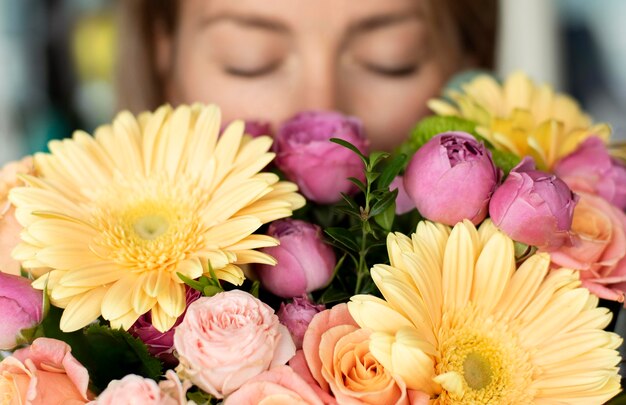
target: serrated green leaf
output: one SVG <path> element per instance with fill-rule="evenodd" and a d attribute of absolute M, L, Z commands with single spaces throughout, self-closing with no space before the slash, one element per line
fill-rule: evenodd
<path fill-rule="evenodd" d="M 388 208 L 392 204 L 395 202 L 399 190 L 395 189 L 395 190 L 391 191 L 380 199 L 373 205 L 370 211 L 370 216 L 376 216 L 380 214 Z"/>
<path fill-rule="evenodd" d="M 158 381 L 162 373 L 161 362 L 150 355 L 146 346 L 142 341 L 132 336 L 128 332 L 97 324 L 91 324 L 84 333 L 85 341 L 89 349 L 90 362 L 96 366 L 89 369 L 91 380 L 96 387 L 102 390 L 114 379 L 120 379 L 129 374 L 135 374 Z"/>
<path fill-rule="evenodd" d="M 383 170 L 379 178 L 377 183 L 377 187 L 387 189 L 391 183 L 404 167 L 407 160 L 407 155 L 401 154 L 393 157 Z"/>
<path fill-rule="evenodd" d="M 353 234 L 344 228 L 335 227 L 331 227 L 324 230 L 327 235 L 345 248 L 351 251 L 358 251 L 359 248 L 354 238 L 355 238 Z"/>
<path fill-rule="evenodd" d="M 342 139 L 336 138 L 331 138 L 330 141 L 334 143 L 338 144 L 352 151 L 360 157 L 363 163 L 367 166 L 368 164 L 368 158 L 355 146 L 349 142 Z"/>

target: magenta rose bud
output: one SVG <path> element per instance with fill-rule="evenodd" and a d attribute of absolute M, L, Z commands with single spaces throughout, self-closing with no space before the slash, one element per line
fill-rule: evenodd
<path fill-rule="evenodd" d="M 256 268 L 258 276 L 263 287 L 272 293 L 284 298 L 298 297 L 325 286 L 329 281 L 333 273 L 336 263 L 336 259 L 333 249 L 322 240 L 321 230 L 318 226 L 299 220 L 286 219 L 273 222 L 269 227 L 268 234 L 279 240 L 281 245 L 262 249 L 262 251 L 274 257 L 277 261 L 276 266 L 266 265 L 260 265 Z"/>
<path fill-rule="evenodd" d="M 429 220 L 446 224 L 452 226 L 467 218 L 476 225 L 487 216 L 488 204 L 500 177 L 500 171 L 494 164 L 489 150 L 469 134 L 462 132 L 447 132 L 436 136 L 420 148 L 411 159 L 404 176 L 404 187 L 421 215 Z"/>
<path fill-rule="evenodd" d="M 18 345 L 22 330 L 32 328 L 36 326 L 42 321 L 43 315 L 43 292 L 33 288 L 29 279 L 0 272 L 0 350 L 10 350 L 14 348 Z"/>
<path fill-rule="evenodd" d="M 526 156 L 519 165 L 514 168 L 501 186 L 495 191 L 489 206 L 489 214 L 495 225 L 506 234 L 514 240 L 527 244 L 550 250 L 559 247 L 569 240 L 573 214 L 577 199 L 566 183 L 554 175 L 536 170 L 533 159 Z"/>
<path fill-rule="evenodd" d="M 174 336 L 175 328 L 183 321 L 186 311 L 176 320 L 173 327 L 165 332 L 160 332 L 152 325 L 150 312 L 140 316 L 133 326 L 129 329 L 129 333 L 143 341 L 146 345 L 150 354 L 162 360 L 167 367 L 174 367 L 179 363 L 173 354 Z M 192 288 L 186 287 L 186 305 L 187 307 L 201 296 L 200 292 Z"/>
<path fill-rule="evenodd" d="M 287 327 L 293 339 L 297 349 L 301 349 L 304 336 L 309 324 L 314 316 L 325 309 L 325 305 L 316 305 L 310 302 L 306 296 L 294 298 L 292 303 L 281 303 L 279 310 L 277 314 L 281 323 Z"/>
<path fill-rule="evenodd" d="M 348 180 L 349 176 L 365 181 L 363 162 L 355 153 L 344 147 L 329 141 L 330 138 L 339 138 L 351 143 L 364 154 L 368 154 L 368 143 L 359 120 L 333 112 L 303 112 L 281 125 L 275 137 L 274 147 L 277 154 L 275 162 L 288 178 L 299 186 L 300 190 L 308 199 L 318 203 L 327 204 L 338 202 L 341 198 L 341 193 L 353 194 L 359 190 Z"/>
<path fill-rule="evenodd" d="M 554 172 L 571 187 L 581 191 L 597 195 L 608 201 L 622 210 L 626 209 L 626 167 L 611 157 L 603 141 L 597 137 L 590 137 L 581 144 L 577 150 L 562 159 L 555 165 Z"/>

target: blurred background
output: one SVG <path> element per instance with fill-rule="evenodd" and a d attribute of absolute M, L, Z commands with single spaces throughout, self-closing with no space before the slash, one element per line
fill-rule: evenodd
<path fill-rule="evenodd" d="M 116 105 L 113 81 L 116 53 L 115 0 L 0 0 L 0 165 L 24 155 L 45 149 L 48 140 L 70 136 L 74 129 L 90 130 L 112 118 Z M 615 139 L 626 140 L 626 25 L 622 22 L 626 11 L 626 0 L 606 0 L 591 2 L 587 0 L 501 0 L 498 74 L 503 75 L 521 68 L 537 81 L 551 83 L 559 90 L 573 94 L 596 121 L 612 123 Z"/>

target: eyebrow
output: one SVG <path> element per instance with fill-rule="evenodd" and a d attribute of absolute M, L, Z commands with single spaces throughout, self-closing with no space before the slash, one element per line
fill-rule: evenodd
<path fill-rule="evenodd" d="M 206 18 L 200 21 L 199 25 L 202 28 L 221 22 L 232 22 L 238 25 L 250 28 L 254 28 L 267 30 L 279 33 L 285 33 L 290 31 L 289 27 L 279 21 L 265 17 L 253 15 L 237 14 L 225 13 L 210 18 Z"/>
<path fill-rule="evenodd" d="M 420 19 L 420 13 L 416 12 L 411 12 L 407 13 L 398 13 L 383 15 L 377 15 L 360 20 L 351 26 L 348 31 L 350 34 L 354 34 L 373 31 L 416 19 Z"/>

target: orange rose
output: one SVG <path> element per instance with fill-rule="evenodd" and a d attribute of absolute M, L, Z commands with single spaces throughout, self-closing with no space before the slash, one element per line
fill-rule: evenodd
<path fill-rule="evenodd" d="M 2 404 L 49 405 L 74 405 L 87 403 L 91 395 L 88 391 L 89 376 L 87 371 L 70 353 L 70 347 L 65 343 L 54 339 L 44 338 L 38 338 L 28 347 L 17 351 L 11 356 L 0 362 L 0 392 L 2 396 Z"/>
<path fill-rule="evenodd" d="M 578 192 L 580 199 L 574 211 L 572 227 L 572 246 L 563 246 L 556 251 L 550 252 L 552 262 L 561 267 L 566 267 L 580 270 L 581 283 L 593 293 L 601 298 L 623 302 L 626 289 L 626 215 L 619 209 L 600 197 L 588 193 Z"/>
<path fill-rule="evenodd" d="M 324 391 L 332 393 L 339 404 L 407 404 L 428 403 L 428 396 L 417 392 L 409 394 L 403 381 L 390 373 L 379 363 L 369 351 L 370 331 L 359 328 L 350 315 L 346 304 L 341 304 L 315 315 L 305 334 L 303 344 L 303 352 L 310 372 L 314 379 Z M 291 364 L 299 371 L 295 364 Z"/>

